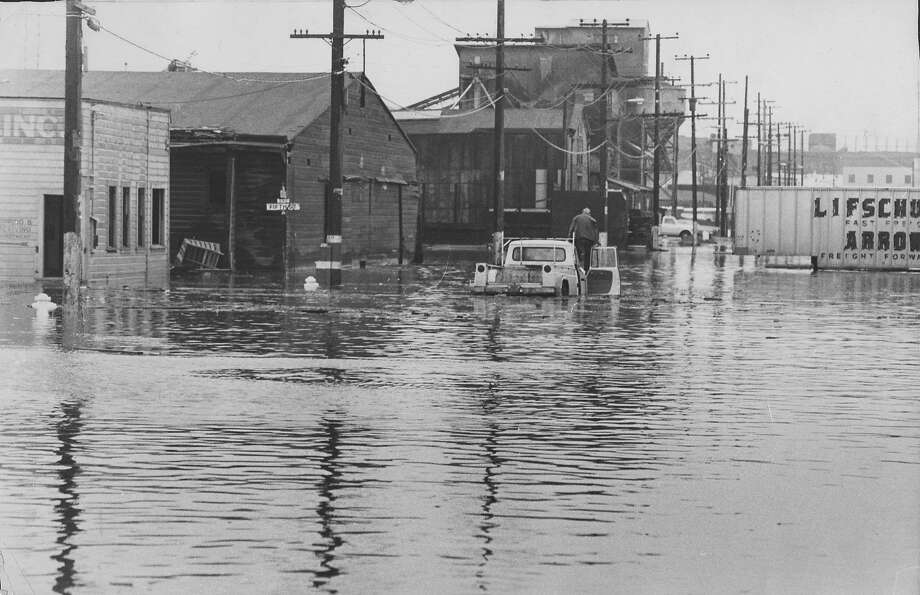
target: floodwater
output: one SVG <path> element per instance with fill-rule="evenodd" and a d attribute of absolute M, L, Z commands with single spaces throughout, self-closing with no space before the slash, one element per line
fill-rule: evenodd
<path fill-rule="evenodd" d="M 76 336 L 64 328 L 59 313 L 43 319 L 24 307 L 40 287 L 0 287 L 0 587 L 9 593 L 335 593 L 919 593 L 920 549 L 920 274 L 878 272 L 848 273 L 769 269 L 735 256 L 678 248 L 662 254 L 623 254 L 621 299 L 471 297 L 466 291 L 469 262 L 346 272 L 346 288 L 332 296 L 253 278 L 178 278 L 170 292 L 92 293 Z"/>

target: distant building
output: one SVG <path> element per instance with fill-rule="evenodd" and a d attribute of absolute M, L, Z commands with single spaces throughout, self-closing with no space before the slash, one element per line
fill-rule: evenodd
<path fill-rule="evenodd" d="M 330 84 L 328 73 L 233 73 L 219 74 L 180 70 L 161 72 L 86 72 L 83 87 L 84 97 L 162 107 L 171 111 L 171 181 L 172 213 L 169 219 L 169 254 L 175 257 L 184 239 L 218 243 L 223 254 L 218 266 L 235 270 L 286 269 L 312 269 L 316 260 L 322 260 L 324 208 L 328 173 Z M 347 73 L 343 121 L 345 182 L 342 200 L 342 258 L 393 257 L 414 243 L 417 207 L 415 149 L 363 74 Z M 6 94 L 11 88 L 28 97 L 60 96 L 64 88 L 62 71 L 0 71 L 0 78 L 10 81 L 0 88 Z"/>
<path fill-rule="evenodd" d="M 534 34 L 544 42 L 532 44 L 508 44 L 504 49 L 506 67 L 515 68 L 504 75 L 509 104 L 520 108 L 557 106 L 578 94 L 583 94 L 591 148 L 597 146 L 605 139 L 601 95 L 606 91 L 607 107 L 606 122 L 610 144 L 607 148 L 609 176 L 640 185 L 652 185 L 652 161 L 649 154 L 654 144 L 654 71 L 649 73 L 648 26 L 645 21 L 636 21 L 624 26 L 612 25 L 607 30 L 608 55 L 602 59 L 602 28 L 596 23 L 565 27 L 537 27 Z M 494 47 L 459 42 L 455 46 L 460 61 L 459 90 L 471 89 L 460 101 L 460 109 L 475 109 L 485 104 L 488 95 L 494 95 Z M 683 119 L 685 90 L 670 84 L 670 79 L 662 77 L 660 81 L 660 101 L 659 142 L 668 148 Z M 602 178 L 598 169 L 590 174 L 589 187 L 599 190 Z M 670 169 L 670 150 L 666 148 L 661 154 L 663 172 Z M 607 75 L 607 89 L 601 89 L 604 69 Z"/>
<path fill-rule="evenodd" d="M 77 225 L 83 240 L 83 280 L 91 287 L 167 288 L 169 275 L 169 112 L 159 108 L 88 99 L 82 102 L 81 185 Z M 1 279 L 27 282 L 41 278 L 63 277 L 63 223 L 64 101 L 58 97 L 64 89 L 62 80 L 59 87 L 45 97 L 19 96 L 14 84 L 0 86 L 6 96 L 0 98 L 0 275 Z M 9 73 L 2 73 L 0 79 L 10 79 Z"/>
<path fill-rule="evenodd" d="M 841 152 L 839 156 L 840 168 L 840 186 L 847 186 L 914 187 L 916 183 L 914 167 L 914 154 L 910 153 L 880 152 Z"/>
<path fill-rule="evenodd" d="M 494 157 L 494 112 L 488 109 L 476 111 L 395 112 L 396 117 L 418 150 L 419 158 L 418 178 L 425 208 L 425 237 L 440 241 L 485 241 L 491 229 Z M 586 190 L 590 156 L 586 129 L 580 105 L 548 109 L 506 109 L 505 114 L 505 210 L 514 212 L 548 210 L 548 197 L 556 190 Z M 505 218 L 515 227 L 514 213 Z"/>
<path fill-rule="evenodd" d="M 830 133 L 810 133 L 808 136 L 808 150 L 814 152 L 834 152 L 837 150 L 836 141 L 836 134 Z"/>

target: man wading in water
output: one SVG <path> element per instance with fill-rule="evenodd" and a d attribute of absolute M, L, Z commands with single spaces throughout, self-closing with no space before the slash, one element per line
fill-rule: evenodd
<path fill-rule="evenodd" d="M 585 207 L 582 212 L 574 217 L 571 222 L 569 228 L 569 237 L 574 236 L 574 242 L 578 258 L 586 273 L 590 267 L 590 258 L 592 246 L 597 242 L 598 235 L 597 230 L 597 222 L 590 214 L 590 209 Z"/>

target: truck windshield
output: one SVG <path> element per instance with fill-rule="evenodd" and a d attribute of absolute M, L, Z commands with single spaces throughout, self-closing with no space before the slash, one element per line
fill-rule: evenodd
<path fill-rule="evenodd" d="M 565 261 L 565 252 L 564 248 L 548 246 L 533 246 L 529 247 L 515 247 L 512 252 L 511 260 L 522 262 L 560 262 Z"/>

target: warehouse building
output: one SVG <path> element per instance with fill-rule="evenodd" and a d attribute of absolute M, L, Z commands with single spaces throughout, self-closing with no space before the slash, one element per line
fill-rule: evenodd
<path fill-rule="evenodd" d="M 82 104 L 83 131 L 81 173 L 82 182 L 77 219 L 84 246 L 82 267 L 84 280 L 90 286 L 161 288 L 169 284 L 169 162 L 168 145 L 169 113 L 162 109 L 86 99 Z M 0 96 L 0 276 L 4 280 L 26 282 L 63 275 L 63 222 L 64 101 L 56 98 Z"/>

